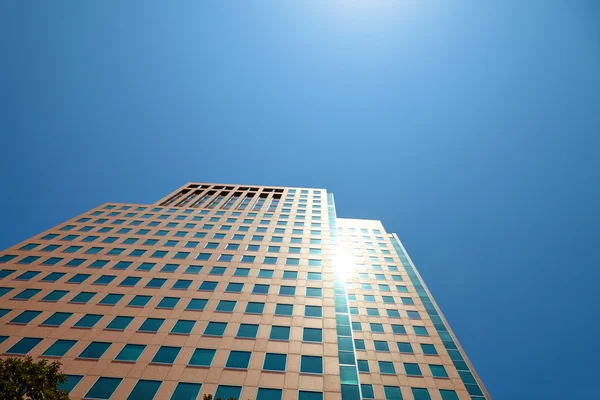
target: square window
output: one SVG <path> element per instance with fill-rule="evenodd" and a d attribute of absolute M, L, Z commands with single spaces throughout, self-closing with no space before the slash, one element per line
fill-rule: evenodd
<path fill-rule="evenodd" d="M 442 378 L 448 378 L 448 375 L 443 365 L 430 364 L 429 367 L 431 371 L 433 377 Z"/>
<path fill-rule="evenodd" d="M 414 354 L 411 343 L 407 342 L 397 342 L 398 350 L 401 353 Z"/>
<path fill-rule="evenodd" d="M 122 294 L 110 293 L 106 295 L 105 296 L 98 304 L 103 305 L 109 305 L 113 306 L 117 304 L 124 295 Z"/>
<path fill-rule="evenodd" d="M 368 360 L 357 360 L 358 370 L 360 372 L 362 372 L 369 373 L 370 371 Z"/>
<path fill-rule="evenodd" d="M 12 299 L 15 300 L 28 300 L 30 299 L 42 290 L 38 289 L 26 289 L 21 292 L 13 297 Z M 0 291 L 0 297 L 9 291 L 13 289 L 11 288 L 2 288 L 5 289 L 9 289 L 4 291 L 4 290 Z"/>
<path fill-rule="evenodd" d="M 316 297 L 321 298 L 322 296 L 322 290 L 321 288 L 311 287 L 307 287 L 306 290 L 306 296 L 309 297 Z"/>
<path fill-rule="evenodd" d="M 256 338 L 257 333 L 258 329 L 258 325 L 256 324 L 246 324 L 242 323 L 238 329 L 238 331 L 236 337 L 241 338 L 252 338 L 252 339 Z"/>
<path fill-rule="evenodd" d="M 111 282 L 117 277 L 113 275 L 101 275 L 100 277 L 96 279 L 97 280 L 92 283 L 95 285 L 107 285 Z"/>
<path fill-rule="evenodd" d="M 208 301 L 209 300 L 203 299 L 191 299 L 186 308 L 186 310 L 195 311 L 203 311 Z"/>
<path fill-rule="evenodd" d="M 138 331 L 143 332 L 157 332 L 165 321 L 165 319 L 159 318 L 146 318 L 146 319 L 142 324 L 138 330 Z"/>
<path fill-rule="evenodd" d="M 263 370 L 270 371 L 280 371 L 284 372 L 286 369 L 287 354 L 271 353 L 266 353 L 263 366 Z"/>
<path fill-rule="evenodd" d="M 294 296 L 296 287 L 294 286 L 281 286 L 280 288 L 279 295 L 285 295 Z"/>
<path fill-rule="evenodd" d="M 242 291 L 244 284 L 242 283 L 230 282 L 227 286 L 225 292 L 228 293 L 239 293 Z"/>
<path fill-rule="evenodd" d="M 289 340 L 290 331 L 290 327 L 282 326 L 272 326 L 271 328 L 270 337 L 268 337 L 272 340 Z"/>
<path fill-rule="evenodd" d="M 218 284 L 218 282 L 212 281 L 205 281 L 200 285 L 199 290 L 208 291 L 214 291 Z"/>
<path fill-rule="evenodd" d="M 232 398 L 235 399 L 239 399 L 241 394 L 242 386 L 234 386 L 222 385 L 218 385 L 217 390 L 214 397 L 216 399 L 228 399 Z"/>
<path fill-rule="evenodd" d="M 269 290 L 269 285 L 261 284 L 255 284 L 252 292 L 254 294 L 267 294 Z"/>
<path fill-rule="evenodd" d="M 431 398 L 427 389 L 425 388 L 411 388 L 412 394 L 413 394 L 414 400 L 431 400 Z"/>
<path fill-rule="evenodd" d="M 76 344 L 77 340 L 68 340 L 58 339 L 41 355 L 45 356 L 58 357 L 62 357 Z"/>
<path fill-rule="evenodd" d="M 317 317 L 321 318 L 322 316 L 322 307 L 320 306 L 314 306 L 306 305 L 305 308 L 305 316 L 308 317 Z"/>
<path fill-rule="evenodd" d="M 260 302 L 249 302 L 246 308 L 245 313 L 256 314 L 262 314 L 264 310 L 264 303 Z"/>
<path fill-rule="evenodd" d="M 86 304 L 90 299 L 94 297 L 96 293 L 94 292 L 80 292 L 70 301 L 71 303 Z"/>
<path fill-rule="evenodd" d="M 322 341 L 322 329 L 318 328 L 310 328 L 304 327 L 303 330 L 303 336 L 302 340 L 306 342 L 314 342 L 321 343 Z"/>
<path fill-rule="evenodd" d="M 10 321 L 11 324 L 27 324 L 30 322 L 39 315 L 41 314 L 41 311 L 38 311 L 26 310 L 22 312 L 17 316 Z"/>
<path fill-rule="evenodd" d="M 374 396 L 373 386 L 370 384 L 361 384 L 360 387 L 363 399 L 372 399 L 376 398 Z"/>
<path fill-rule="evenodd" d="M 407 376 L 422 376 L 422 374 L 419 365 L 416 363 L 408 363 L 404 362 L 404 368 Z"/>
<path fill-rule="evenodd" d="M 172 289 L 183 290 L 187 289 L 191 284 L 193 280 L 178 279 L 173 285 Z"/>
<path fill-rule="evenodd" d="M 391 374 L 395 375 L 396 373 L 394 365 L 392 362 L 384 361 L 378 361 L 380 372 L 382 374 Z"/>
<path fill-rule="evenodd" d="M 434 345 L 432 344 L 420 344 L 422 350 L 425 355 L 436 355 L 438 354 Z"/>
<path fill-rule="evenodd" d="M 194 352 L 187 365 L 198 366 L 209 367 L 212 363 L 216 350 L 212 349 L 197 348 Z"/>
<path fill-rule="evenodd" d="M 170 365 L 174 362 L 178 355 L 181 349 L 180 347 L 168 346 L 161 346 L 156 353 L 151 362 L 154 363 L 166 364 Z"/>
<path fill-rule="evenodd" d="M 133 319 L 133 317 L 125 316 L 116 316 L 108 325 L 106 329 L 123 331 L 131 322 Z"/>
<path fill-rule="evenodd" d="M 119 353 L 114 360 L 130 362 L 135 362 L 143 352 L 147 345 L 133 344 L 126 344 Z"/>
<path fill-rule="evenodd" d="M 226 363 L 226 368 L 247 369 L 248 367 L 251 356 L 251 352 L 243 351 L 235 351 L 231 350 Z"/>
<path fill-rule="evenodd" d="M 59 290 L 53 290 L 53 291 L 40 300 L 42 301 L 49 302 L 55 302 L 59 300 L 65 296 L 68 292 L 69 291 Z"/>
<path fill-rule="evenodd" d="M 159 303 L 156 308 L 172 309 L 176 306 L 180 299 L 179 297 L 164 297 Z"/>
<path fill-rule="evenodd" d="M 376 340 L 374 342 L 375 349 L 376 351 L 389 352 L 389 347 L 387 342 L 386 341 L 382 341 Z"/>
<path fill-rule="evenodd" d="M 210 321 L 207 325 L 203 334 L 209 336 L 217 336 L 222 337 L 224 333 L 227 326 L 227 323 L 221 322 L 214 322 Z"/>
<path fill-rule="evenodd" d="M 147 262 L 143 262 L 135 269 L 138 271 L 151 271 L 156 265 L 156 263 Z"/>
<path fill-rule="evenodd" d="M 7 349 L 6 354 L 15 355 L 25 355 L 35 347 L 44 339 L 41 338 L 25 337 L 20 340 L 8 350 Z"/>
<path fill-rule="evenodd" d="M 284 271 L 283 274 L 283 279 L 292 279 L 294 280 L 298 278 L 298 272 L 296 271 Z"/>
<path fill-rule="evenodd" d="M 322 279 L 322 274 L 319 272 L 308 272 L 307 279 L 310 280 L 314 280 L 321 281 Z"/>
<path fill-rule="evenodd" d="M 178 269 L 179 265 L 180 264 L 165 264 L 161 269 L 160 271 L 162 272 L 171 273 L 175 272 Z"/>
<path fill-rule="evenodd" d="M 425 326 L 415 326 L 413 327 L 416 335 L 419 336 L 429 336 L 428 332 Z"/>
<path fill-rule="evenodd" d="M 131 392 L 127 398 L 127 400 L 146 399 L 153 399 L 155 395 L 162 383 L 162 381 L 140 379 L 136 384 Z"/>
<path fill-rule="evenodd" d="M 119 286 L 132 287 L 136 285 L 141 279 L 142 278 L 136 277 L 127 277 L 122 280 L 122 281 L 119 285 Z"/>
<path fill-rule="evenodd" d="M 216 311 L 222 312 L 226 312 L 230 313 L 233 312 L 236 304 L 236 301 L 224 300 L 220 300 L 216 308 Z"/>
<path fill-rule="evenodd" d="M 98 359 L 102 357 L 102 356 L 111 345 L 111 343 L 105 342 L 99 342 L 93 341 L 79 354 L 78 358 L 93 359 Z"/>
<path fill-rule="evenodd" d="M 301 355 L 301 361 L 300 372 L 302 373 L 323 374 L 322 356 L 313 356 Z"/>
<path fill-rule="evenodd" d="M 293 312 L 293 304 L 277 304 L 275 310 L 275 315 L 290 316 L 292 316 Z"/>
<path fill-rule="evenodd" d="M 142 307 L 146 306 L 149 301 L 152 297 L 152 296 L 141 295 L 137 295 L 129 302 L 128 306 L 137 307 Z"/>
<path fill-rule="evenodd" d="M 354 346 L 356 349 L 357 350 L 366 350 L 365 343 L 366 342 L 362 339 L 354 339 Z"/>
<path fill-rule="evenodd" d="M 391 327 L 392 327 L 392 331 L 394 334 L 403 335 L 407 334 L 405 327 L 402 325 L 396 324 L 392 324 Z"/>
<path fill-rule="evenodd" d="M 290 265 L 297 266 L 299 265 L 300 259 L 298 258 L 287 258 L 286 261 L 286 265 Z"/>

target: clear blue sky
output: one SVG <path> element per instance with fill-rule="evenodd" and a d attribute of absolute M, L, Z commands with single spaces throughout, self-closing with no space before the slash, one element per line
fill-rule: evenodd
<path fill-rule="evenodd" d="M 335 193 L 339 216 L 381 219 L 388 230 L 398 233 L 495 400 L 598 398 L 599 315 L 600 131 L 600 4 L 597 0 L 413 1 L 352 0 L 342 1 L 7 1 L 0 2 L 0 248 L 5 248 L 105 201 L 150 203 L 188 181 L 323 187 Z"/>

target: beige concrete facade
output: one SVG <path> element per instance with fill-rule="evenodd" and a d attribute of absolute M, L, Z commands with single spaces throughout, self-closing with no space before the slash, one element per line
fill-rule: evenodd
<path fill-rule="evenodd" d="M 242 399 L 353 399 L 356 386 L 361 384 L 360 398 L 392 399 L 397 387 L 403 399 L 462 400 L 491 398 L 476 375 L 466 376 L 465 370 L 475 373 L 462 349 L 458 350 L 465 363 L 461 374 L 447 348 L 450 339 L 459 345 L 452 333 L 441 338 L 395 248 L 399 243 L 376 221 L 335 218 L 332 200 L 325 189 L 318 189 L 190 183 L 151 205 L 106 203 L 0 253 L 0 353 L 3 357 L 21 355 L 60 360 L 69 379 L 70 398 L 126 398 L 187 399 L 222 390 L 228 385 Z M 351 320 L 354 358 L 369 365 L 369 372 L 359 371 L 357 379 L 341 377 L 339 314 L 344 296 Z M 285 371 L 265 371 L 266 354 L 286 354 Z M 209 366 L 189 365 L 197 349 L 216 350 Z M 134 361 L 118 360 L 125 345 L 145 346 Z M 110 394 L 93 386 L 101 378 L 122 379 Z M 238 362 L 229 352 L 251 352 L 247 366 L 227 367 Z M 346 294 L 334 290 L 335 276 L 345 276 Z M 321 329 L 321 341 L 305 338 L 305 328 Z M 205 330 L 222 326 L 214 323 L 227 323 L 223 334 L 215 336 Z M 381 373 L 380 362 L 393 364 L 394 374 Z M 405 364 L 419 367 L 421 375 L 407 375 Z M 401 352 L 398 343 L 411 343 L 413 353 Z M 256 331 L 255 337 L 241 337 L 240 328 Z M 99 348 L 90 358 L 84 350 L 92 343 Z M 190 383 L 189 392 L 175 391 L 179 383 Z M 58 357 L 45 354 L 54 344 L 58 349 Z M 433 345 L 436 354 L 427 354 L 421 345 Z M 117 382 L 100 380 L 105 390 Z M 321 357 L 322 371 L 318 370 L 314 356 Z M 343 362 L 347 372 L 359 365 Z M 375 349 L 387 343 L 389 350 Z M 364 350 L 355 347 L 364 342 Z"/>

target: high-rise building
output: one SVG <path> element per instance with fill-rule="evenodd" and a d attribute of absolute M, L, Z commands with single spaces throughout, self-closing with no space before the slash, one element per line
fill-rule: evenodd
<path fill-rule="evenodd" d="M 0 253 L 0 353 L 4 356 L 26 356 L 60 360 L 69 379 L 63 386 L 73 399 L 195 399 L 211 393 L 224 399 L 297 400 L 403 399 L 408 400 L 491 400 L 396 234 L 387 233 L 380 221 L 337 218 L 333 194 L 321 189 L 190 183 L 153 204 L 106 203 Z"/>

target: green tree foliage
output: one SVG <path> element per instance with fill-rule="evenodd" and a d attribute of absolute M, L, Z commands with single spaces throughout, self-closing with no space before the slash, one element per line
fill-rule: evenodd
<path fill-rule="evenodd" d="M 21 400 L 25 398 L 32 400 L 69 400 L 68 393 L 64 390 L 59 390 L 57 386 L 66 381 L 66 375 L 61 372 L 61 363 L 57 361 L 50 363 L 46 360 L 36 362 L 30 357 L 25 358 L 12 358 L 0 359 L 0 399 L 7 400 Z"/>

